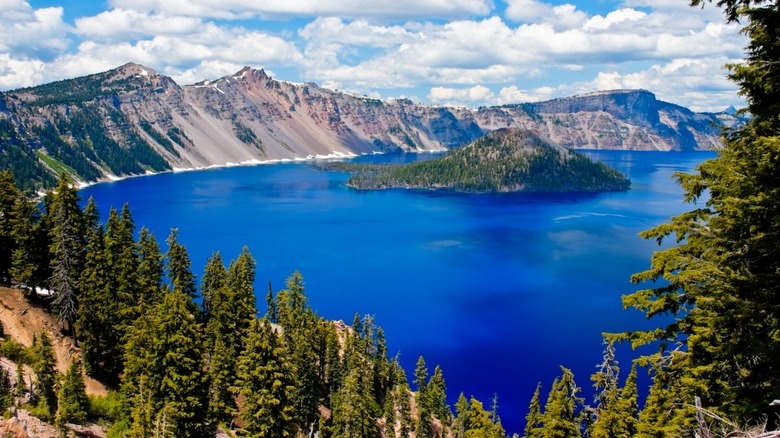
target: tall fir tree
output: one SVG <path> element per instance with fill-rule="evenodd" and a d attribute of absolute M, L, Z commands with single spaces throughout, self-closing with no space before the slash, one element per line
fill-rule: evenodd
<path fill-rule="evenodd" d="M 21 196 L 16 201 L 13 206 L 11 221 L 11 235 L 15 244 L 13 248 L 10 273 L 14 283 L 28 285 L 30 288 L 47 284 L 51 274 L 49 249 L 51 240 L 49 235 L 48 228 L 44 224 L 41 211 L 34 200 Z"/>
<path fill-rule="evenodd" d="M 183 436 L 194 437 L 207 436 L 212 432 L 207 422 L 208 387 L 204 367 L 204 353 L 201 327 L 192 310 L 193 306 L 189 297 L 181 292 L 173 291 L 165 295 L 164 300 L 143 313 L 130 330 L 126 344 L 126 366 L 123 378 L 122 390 L 126 400 L 132 401 L 126 412 L 128 418 L 132 420 L 132 436 L 145 436 L 149 433 L 142 421 L 145 417 L 141 411 L 150 409 L 156 429 L 162 427 L 165 436 Z"/>
<path fill-rule="evenodd" d="M 72 360 L 59 391 L 58 402 L 58 406 L 55 423 L 61 431 L 66 423 L 82 424 L 86 421 L 89 407 L 89 399 L 87 398 L 86 389 L 82 373 L 82 368 L 81 361 L 77 358 Z"/>
<path fill-rule="evenodd" d="M 424 358 L 420 356 L 417 362 L 415 372 L 415 383 L 417 390 L 415 399 L 417 403 L 417 407 L 416 436 L 424 437 L 428 437 L 432 436 L 432 413 L 427 388 L 427 382 L 428 370 Z"/>
<path fill-rule="evenodd" d="M 53 303 L 58 319 L 74 335 L 74 323 L 77 317 L 79 288 L 78 281 L 83 265 L 83 250 L 85 243 L 85 235 L 83 214 L 79 203 L 80 199 L 75 189 L 66 175 L 62 174 L 58 186 L 51 196 L 50 214 L 52 243 L 50 249 L 52 275 L 50 279 L 50 289 L 54 299 Z"/>
<path fill-rule="evenodd" d="M 449 425 L 452 417 L 452 413 L 446 399 L 446 385 L 441 368 L 437 365 L 434 370 L 434 372 L 426 386 L 426 391 L 427 403 L 434 417 L 440 420 L 441 424 L 445 426 Z"/>
<path fill-rule="evenodd" d="M 138 279 L 139 301 L 153 305 L 158 303 L 162 300 L 164 288 L 163 286 L 164 270 L 164 258 L 154 234 L 147 227 L 141 227 L 137 243 L 138 271 Z M 136 315 L 140 314 L 140 311 L 135 311 Z"/>
<path fill-rule="evenodd" d="M 48 417 L 53 417 L 57 409 L 57 390 L 58 374 L 56 368 L 56 360 L 54 354 L 54 350 L 51 339 L 47 333 L 43 331 L 35 338 L 33 346 L 34 358 L 32 368 L 35 375 L 35 390 L 38 400 L 38 405 L 44 408 Z"/>
<path fill-rule="evenodd" d="M 174 291 L 182 293 L 193 299 L 197 298 L 197 293 L 195 276 L 191 270 L 191 261 L 185 247 L 178 241 L 178 229 L 174 228 L 171 231 L 166 241 L 169 248 L 166 254 L 167 264 L 168 278 Z"/>
<path fill-rule="evenodd" d="M 227 286 L 226 277 L 227 279 L 227 272 L 220 253 L 217 251 L 211 255 L 207 261 L 201 281 L 202 308 L 203 322 L 207 324 L 211 316 L 211 308 L 214 297 L 219 291 Z"/>
<path fill-rule="evenodd" d="M 11 282 L 11 269 L 12 265 L 13 253 L 17 246 L 16 241 L 13 236 L 13 228 L 14 206 L 18 199 L 22 197 L 21 191 L 17 188 L 10 170 L 4 170 L 0 172 L 0 284 L 7 284 Z"/>
<path fill-rule="evenodd" d="M 543 420 L 543 416 L 541 412 L 541 404 L 540 399 L 541 383 L 540 381 L 537 385 L 529 405 L 528 413 L 525 418 L 526 419 L 526 423 L 523 436 L 526 438 L 542 438 Z"/>
<path fill-rule="evenodd" d="M 780 338 L 776 329 L 780 323 L 780 299 L 777 291 L 780 286 L 780 240 L 775 237 L 780 231 L 780 106 L 780 11 L 776 1 L 752 0 L 722 0 L 717 4 L 724 8 L 728 21 L 746 23 L 743 32 L 749 39 L 744 62 L 730 65 L 730 78 L 738 84 L 751 118 L 745 125 L 724 135 L 724 146 L 715 158 L 699 165 L 693 174 L 676 174 L 687 202 L 705 201 L 693 209 L 641 234 L 645 238 L 660 242 L 673 237 L 677 244 L 653 254 L 649 269 L 632 276 L 634 282 L 652 282 L 656 285 L 624 297 L 624 306 L 637 308 L 650 317 L 661 315 L 669 322 L 654 330 L 629 333 L 624 337 L 637 344 L 659 341 L 685 343 L 688 367 L 680 372 L 680 385 L 701 396 L 705 407 L 719 412 L 740 423 L 769 414 L 767 401 L 778 394 L 768 394 L 767 388 L 780 388 Z M 706 0 L 692 0 L 693 5 L 706 5 Z"/>
<path fill-rule="evenodd" d="M 294 371 L 282 338 L 276 334 L 267 321 L 255 320 L 250 327 L 245 349 L 240 356 L 237 369 L 239 394 L 244 401 L 241 410 L 241 417 L 244 422 L 244 428 L 250 437 L 271 438 L 295 436 L 296 428 L 292 396 L 295 385 L 293 379 Z"/>
<path fill-rule="evenodd" d="M 568 369 L 561 367 L 562 372 L 562 376 L 554 381 L 546 403 L 542 420 L 543 425 L 541 437 L 546 438 L 577 438 L 581 437 L 581 423 L 577 411 L 583 400 L 577 396 L 581 389 L 575 384 L 573 373 Z"/>

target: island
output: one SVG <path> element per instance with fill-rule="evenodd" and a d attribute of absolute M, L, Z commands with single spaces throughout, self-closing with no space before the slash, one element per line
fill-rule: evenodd
<path fill-rule="evenodd" d="M 397 188 L 441 190 L 469 193 L 540 192 L 592 192 L 629 190 L 630 181 L 625 175 L 601 162 L 594 161 L 582 154 L 568 149 L 541 137 L 533 131 L 515 128 L 504 128 L 493 131 L 465 146 L 447 152 L 438 158 L 401 165 L 351 163 L 347 162 L 330 163 L 326 168 L 352 173 L 347 185 L 355 189 L 370 190 Z"/>

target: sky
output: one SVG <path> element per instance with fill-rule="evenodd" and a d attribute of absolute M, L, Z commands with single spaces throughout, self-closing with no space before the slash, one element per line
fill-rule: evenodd
<path fill-rule="evenodd" d="M 418 103 L 470 107 L 530 102 L 612 89 L 647 89 L 660 99 L 702 111 L 720 111 L 730 106 L 745 106 L 723 65 L 741 61 L 747 41 L 737 24 L 727 24 L 721 10 L 708 2 L 705 7 L 690 7 L 687 0 L 596 0 L 592 1 L 488 0 L 225 0 L 0 0 L 0 92 L 108 70 L 132 61 L 169 76 L 181 85 L 232 75 L 245 66 L 261 69 L 279 81 L 316 83 L 327 88 L 380 99 L 409 98 Z"/>

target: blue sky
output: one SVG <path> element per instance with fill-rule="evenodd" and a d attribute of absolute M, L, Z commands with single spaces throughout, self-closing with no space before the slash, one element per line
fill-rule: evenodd
<path fill-rule="evenodd" d="M 128 62 L 140 63 L 172 77 L 182 85 L 233 74 L 245 66 L 264 69 L 278 80 L 316 83 L 324 87 L 382 99 L 406 97 L 420 103 L 473 107 L 534 101 L 617 88 L 646 88 L 662 99 L 703 111 L 719 111 L 730 105 L 744 106 L 735 85 L 728 81 L 724 64 L 741 60 L 746 42 L 738 24 L 727 24 L 718 7 L 690 8 L 687 0 L 560 1 L 520 0 L 123 0 L 94 1 L 76 0 L 0 0 L 0 91 L 108 70 Z"/>

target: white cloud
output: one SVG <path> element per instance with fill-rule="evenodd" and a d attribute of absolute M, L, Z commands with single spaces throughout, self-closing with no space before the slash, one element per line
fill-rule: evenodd
<path fill-rule="evenodd" d="M 426 1 L 410 0 L 381 0 L 368 2 L 359 0 L 185 0 L 172 1 L 164 0 L 113 0 L 109 3 L 116 8 L 163 12 L 178 15 L 232 19 L 256 17 L 343 17 L 352 18 L 363 17 L 400 19 L 409 19 L 423 17 L 451 18 L 487 15 L 493 8 L 492 0 L 430 0 Z"/>
<path fill-rule="evenodd" d="M 483 102 L 492 99 L 494 95 L 490 88 L 480 85 L 468 88 L 462 88 L 434 87 L 430 89 L 429 97 L 433 103 L 442 103 L 446 104 L 454 101 Z"/>
<path fill-rule="evenodd" d="M 59 7 L 32 9 L 28 3 L 11 0 L 4 4 L 0 4 L 0 52 L 14 52 L 19 56 L 31 57 L 48 56 L 52 53 L 66 49 L 70 42 L 66 39 L 67 27 L 63 21 L 63 9 Z"/>
<path fill-rule="evenodd" d="M 13 59 L 7 54 L 0 54 L 0 89 L 8 89 L 36 85 L 44 81 L 44 62 L 36 60 L 27 60 Z"/>
<path fill-rule="evenodd" d="M 522 90 L 513 85 L 514 86 L 505 87 L 500 90 L 499 95 L 494 104 L 500 105 L 540 101 L 547 100 L 554 97 L 555 89 L 550 87 L 540 87 L 533 90 Z"/>

